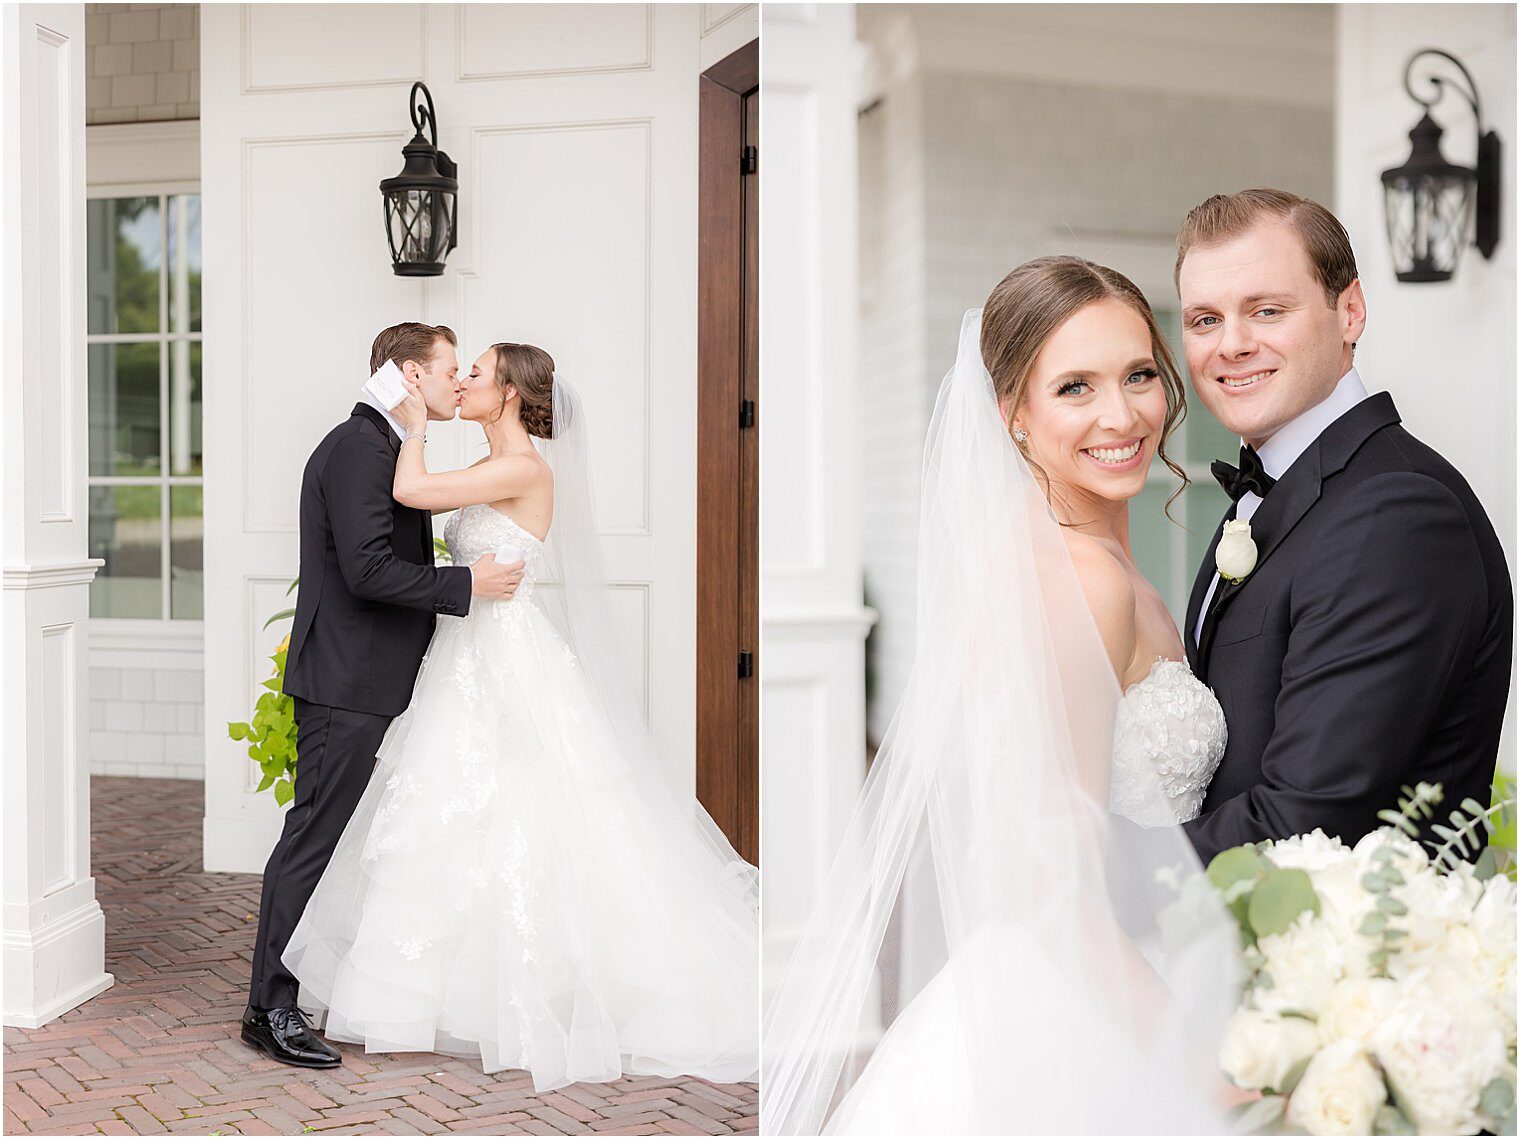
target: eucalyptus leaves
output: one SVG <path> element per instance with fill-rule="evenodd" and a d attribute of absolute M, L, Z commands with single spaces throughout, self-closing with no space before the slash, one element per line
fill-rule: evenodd
<path fill-rule="evenodd" d="M 1387 825 L 1349 848 L 1321 832 L 1224 851 L 1208 867 L 1208 875 L 1237 920 L 1250 979 L 1221 1049 L 1220 1064 L 1236 1084 L 1264 1095 L 1242 1110 L 1241 1131 L 1328 1134 L 1466 1134 L 1515 1131 L 1516 899 L 1512 857 L 1491 846 L 1479 855 L 1484 836 L 1513 833 L 1513 790 L 1498 791 L 1490 809 L 1469 800 L 1443 824 L 1433 822 L 1440 786 L 1422 784 L 1406 790 L 1398 809 L 1380 816 Z M 1419 841 L 1422 821 L 1439 842 L 1428 853 Z"/>

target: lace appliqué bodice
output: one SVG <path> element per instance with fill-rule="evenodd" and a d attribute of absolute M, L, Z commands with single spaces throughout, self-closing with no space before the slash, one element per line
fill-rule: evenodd
<path fill-rule="evenodd" d="M 455 566 L 469 566 L 488 553 L 494 554 L 504 545 L 511 545 L 522 551 L 525 563 L 523 579 L 512 599 L 520 603 L 531 598 L 534 584 L 543 566 L 544 543 L 506 515 L 486 503 L 463 507 L 451 517 L 445 526 L 444 536 Z"/>
<path fill-rule="evenodd" d="M 1193 675 L 1186 663 L 1161 658 L 1146 677 L 1125 692 L 1117 709 L 1110 793 L 1110 810 L 1145 827 L 1182 823 L 1198 815 L 1208 785 L 1223 756 L 1227 740 L 1224 712 L 1211 690 Z"/>

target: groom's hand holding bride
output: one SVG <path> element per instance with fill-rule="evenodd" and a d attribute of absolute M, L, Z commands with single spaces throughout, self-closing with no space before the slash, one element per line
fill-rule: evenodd
<path fill-rule="evenodd" d="M 473 596 L 504 600 L 511 599 L 523 579 L 525 562 L 520 560 L 505 564 L 498 563 L 493 555 L 487 554 L 470 566 Z M 428 417 L 428 409 L 419 387 L 408 379 L 403 379 L 409 394 L 393 409 L 392 414 L 405 431 L 404 446 L 414 438 L 423 441 Z"/>

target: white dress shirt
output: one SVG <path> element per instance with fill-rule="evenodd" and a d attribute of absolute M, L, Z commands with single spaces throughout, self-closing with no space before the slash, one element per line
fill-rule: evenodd
<path fill-rule="evenodd" d="M 361 401 L 382 413 L 385 419 L 400 441 L 404 442 L 406 435 L 406 430 L 384 407 L 380 402 L 373 397 L 365 390 L 361 389 Z"/>
<path fill-rule="evenodd" d="M 1256 450 L 1265 471 L 1274 481 L 1279 479 L 1331 424 L 1369 396 L 1354 366 L 1339 381 L 1330 395 L 1286 424 Z M 1234 520 L 1249 522 L 1263 498 L 1249 489 L 1239 499 Z M 1219 582 L 1217 569 L 1199 612 L 1194 634 L 1196 642 L 1200 642 L 1203 624 Z"/>

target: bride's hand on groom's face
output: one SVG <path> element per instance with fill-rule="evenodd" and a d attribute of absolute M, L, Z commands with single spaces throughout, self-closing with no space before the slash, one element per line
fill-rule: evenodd
<path fill-rule="evenodd" d="M 408 431 L 424 431 L 427 419 L 427 407 L 418 385 L 408 379 L 403 379 L 409 395 L 397 405 L 392 412 L 397 421 Z"/>

